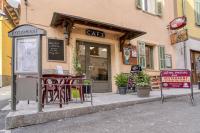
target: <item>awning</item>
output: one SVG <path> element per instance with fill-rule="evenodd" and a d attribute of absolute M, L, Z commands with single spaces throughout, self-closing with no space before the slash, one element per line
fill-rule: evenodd
<path fill-rule="evenodd" d="M 145 34 L 145 32 L 136 30 L 134 29 L 123 27 L 112 24 L 101 22 L 89 19 L 76 16 L 70 15 L 60 13 L 56 13 L 56 11 L 53 15 L 52 21 L 51 22 L 51 26 L 55 26 L 62 25 L 65 20 L 73 22 L 73 24 L 79 24 L 95 27 L 108 30 L 120 32 L 124 33 L 124 35 L 120 38 L 124 40 L 129 39 L 127 40 L 133 39 L 140 36 Z"/>

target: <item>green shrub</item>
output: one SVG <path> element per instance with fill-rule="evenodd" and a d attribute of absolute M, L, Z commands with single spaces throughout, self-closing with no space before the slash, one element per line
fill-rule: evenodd
<path fill-rule="evenodd" d="M 115 84 L 119 87 L 126 87 L 128 82 L 128 75 L 121 73 L 119 74 L 118 74 L 114 77 L 115 81 Z"/>
<path fill-rule="evenodd" d="M 134 81 L 136 85 L 137 86 L 141 86 L 141 87 L 145 86 L 149 86 L 150 84 L 150 76 L 142 71 L 143 72 L 140 72 L 136 75 L 133 77 Z"/>

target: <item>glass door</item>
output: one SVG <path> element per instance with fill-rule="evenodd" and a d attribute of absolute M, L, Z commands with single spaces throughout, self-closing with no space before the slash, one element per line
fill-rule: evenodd
<path fill-rule="evenodd" d="M 112 90 L 111 87 L 111 70 L 110 65 L 111 67 L 110 58 L 110 49 L 109 45 L 99 44 L 88 42 L 77 41 L 78 57 L 81 65 L 82 71 L 88 77 L 86 78 L 90 78 L 94 80 L 93 89 L 94 92 L 109 92 Z"/>

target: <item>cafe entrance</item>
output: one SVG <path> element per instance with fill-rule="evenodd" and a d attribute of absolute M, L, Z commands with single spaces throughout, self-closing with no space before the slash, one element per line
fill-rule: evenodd
<path fill-rule="evenodd" d="M 93 87 L 93 92 L 99 93 L 110 92 L 112 91 L 111 82 L 111 60 L 110 47 L 109 45 L 99 44 L 91 42 L 80 41 L 76 41 L 77 47 L 77 53 L 81 66 L 82 72 L 87 76 L 85 77 L 90 78 L 94 80 Z"/>
<path fill-rule="evenodd" d="M 198 82 L 199 80 L 200 82 L 200 52 L 196 51 L 191 51 L 191 64 L 192 76 L 192 80 L 193 84 L 197 84 Z"/>

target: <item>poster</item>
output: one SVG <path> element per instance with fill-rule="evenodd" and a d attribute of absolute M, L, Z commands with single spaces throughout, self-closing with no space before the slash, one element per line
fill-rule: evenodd
<path fill-rule="evenodd" d="M 127 47 L 123 47 L 123 60 L 124 64 L 129 65 L 137 65 L 137 53 L 138 55 L 136 46 L 125 46 Z"/>
<path fill-rule="evenodd" d="M 123 52 L 124 60 L 124 64 L 131 64 L 129 63 L 130 57 L 131 52 L 129 48 L 123 48 Z"/>
<path fill-rule="evenodd" d="M 191 79 L 190 74 L 192 73 L 188 70 L 164 70 L 162 71 L 161 72 L 161 77 L 162 87 L 165 88 L 190 88 L 191 86 Z"/>
<path fill-rule="evenodd" d="M 166 68 L 172 68 L 172 56 L 168 54 L 166 54 L 165 57 L 165 62 Z"/>
<path fill-rule="evenodd" d="M 15 49 L 15 73 L 38 73 L 38 38 L 36 37 L 22 37 L 20 38 L 16 38 Z"/>

